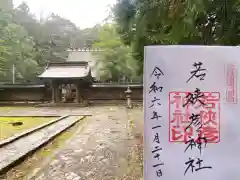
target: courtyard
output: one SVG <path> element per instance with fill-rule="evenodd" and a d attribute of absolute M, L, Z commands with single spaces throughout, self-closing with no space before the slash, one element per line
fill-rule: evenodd
<path fill-rule="evenodd" d="M 28 179 L 33 180 L 86 180 L 84 179 L 98 180 L 102 179 L 107 180 L 138 180 L 142 178 L 143 174 L 142 156 L 143 130 L 143 110 L 141 106 L 128 109 L 122 105 L 114 106 L 90 107 L 21 107 L 8 107 L 0 108 L 0 116 L 14 116 L 18 115 L 27 116 L 53 116 L 76 115 L 86 115 L 86 118 L 65 132 L 54 139 L 46 145 L 35 152 L 1 176 L 1 179 L 12 180 Z M 30 121 L 36 121 L 34 118 Z"/>

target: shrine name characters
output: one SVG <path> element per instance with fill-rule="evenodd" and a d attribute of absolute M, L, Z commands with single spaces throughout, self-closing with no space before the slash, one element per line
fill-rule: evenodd
<path fill-rule="evenodd" d="M 197 138 L 193 138 L 196 137 L 196 136 L 189 136 L 190 140 L 184 143 L 187 145 L 187 146 L 184 152 L 185 153 L 190 147 L 191 151 L 193 147 L 197 147 L 200 151 L 200 155 L 201 155 L 202 149 L 202 144 L 205 143 L 205 149 L 208 142 L 208 138 L 204 136 L 206 135 L 205 134 L 201 134 L 201 131 L 203 127 L 203 125 L 200 119 L 200 114 L 197 112 L 193 112 L 189 119 L 191 120 L 191 121 L 187 127 L 185 128 L 186 130 L 192 126 L 194 126 L 197 134 Z M 188 171 L 191 170 L 192 174 L 195 170 L 197 173 L 197 171 L 205 169 L 212 169 L 212 167 L 210 166 L 204 166 L 203 164 L 203 160 L 199 157 L 196 159 L 189 157 L 189 160 L 185 162 L 186 167 L 187 166 L 184 173 L 184 177 Z M 200 102 L 201 106 L 205 106 L 204 101 L 198 99 L 199 97 L 205 99 L 204 95 L 197 87 L 193 94 L 192 92 L 185 97 L 188 97 L 187 101 L 183 106 L 183 107 L 187 104 L 191 104 L 189 105 L 193 106 L 198 102 Z"/>
<path fill-rule="evenodd" d="M 190 137 L 196 136 L 198 132 L 202 136 L 206 137 L 208 139 L 208 143 L 218 143 L 220 140 L 220 92 L 201 92 L 205 96 L 198 99 L 201 100 L 192 106 L 189 105 L 183 106 L 187 101 L 186 96 L 194 92 L 170 92 L 169 95 L 169 142 L 186 142 L 190 140 L 189 136 Z M 198 131 L 196 133 L 194 130 L 194 125 Z M 198 115 L 198 122 L 196 119 L 196 115 Z M 202 107 L 202 103 L 206 104 Z M 193 113 L 195 116 L 194 118 Z"/>
<path fill-rule="evenodd" d="M 152 79 L 151 85 L 148 92 L 149 94 L 153 94 L 153 99 L 149 102 L 147 103 L 150 103 L 149 110 L 150 108 L 152 112 L 152 116 L 150 118 L 151 122 L 152 120 L 153 122 L 152 130 L 154 135 L 152 142 L 153 140 L 153 145 L 151 153 L 153 154 L 152 158 L 154 158 L 154 162 L 157 162 L 152 165 L 152 166 L 155 170 L 157 178 L 158 177 L 162 177 L 163 175 L 162 167 L 164 164 L 161 160 L 161 158 L 160 158 L 162 150 L 163 150 L 160 144 L 161 144 L 160 136 L 159 131 L 156 131 L 160 128 L 162 128 L 161 121 L 160 121 L 162 117 L 159 113 L 158 111 L 154 110 L 155 108 L 161 106 L 161 99 L 157 95 L 163 91 L 163 86 L 161 86 L 158 82 L 161 76 L 164 76 L 164 74 L 162 70 L 159 67 L 155 66 L 150 76 L 151 81 Z"/>
<path fill-rule="evenodd" d="M 216 120 L 216 112 L 212 112 L 212 109 L 216 109 L 215 108 L 216 103 L 209 103 L 206 96 L 203 92 L 202 93 L 198 87 L 195 91 L 191 93 L 187 93 L 184 99 L 185 100 L 183 104 L 182 103 L 182 108 L 188 107 L 186 111 L 187 111 L 188 115 L 186 120 L 189 120 L 188 124 L 185 128 L 184 130 L 185 132 L 190 129 L 191 129 L 192 135 L 191 133 L 186 137 L 191 138 L 187 142 L 185 138 L 185 143 L 187 146 L 184 152 L 185 153 L 189 148 L 196 147 L 200 150 L 200 155 L 201 157 L 202 144 L 205 143 L 205 149 L 207 143 L 209 139 L 212 141 L 216 140 L 216 138 L 210 139 L 208 134 L 205 133 L 206 129 L 205 126 L 210 127 L 209 125 L 211 122 L 215 125 L 217 125 Z M 184 173 L 184 177 L 188 171 L 191 170 L 191 172 L 197 171 L 205 169 L 212 169 L 212 167 L 210 166 L 204 166 L 203 164 L 203 160 L 199 157 L 197 157 L 197 159 L 189 157 L 189 159 L 185 163 L 186 168 Z M 199 63 L 195 63 L 193 64 L 194 70 L 190 72 L 192 76 L 188 79 L 186 83 L 187 83 L 194 77 L 200 79 L 200 81 L 203 81 L 205 76 L 206 76 L 206 69 L 201 67 L 203 65 L 200 61 Z M 207 119 L 206 123 L 203 118 L 204 114 L 206 114 L 207 114 Z M 188 106 L 189 107 L 191 107 L 190 111 L 191 115 L 189 116 Z M 209 100 L 209 96 L 213 97 L 211 92 L 208 96 L 208 100 Z M 207 113 L 204 109 L 207 109 Z M 219 100 L 221 98 L 218 98 L 218 102 Z M 195 131 L 196 135 L 192 133 L 194 133 Z"/>
<path fill-rule="evenodd" d="M 205 137 L 208 139 L 208 143 L 216 143 L 220 141 L 220 93 L 216 92 L 200 92 L 200 88 L 196 88 L 195 92 L 170 92 L 169 95 L 169 142 L 188 142 L 190 138 L 198 136 Z M 202 67 L 204 63 L 200 62 L 196 62 L 192 65 L 194 69 L 190 71 L 191 77 L 185 82 L 188 83 L 194 78 L 201 80 L 199 81 L 204 81 L 206 75 L 207 69 Z M 195 132 L 194 129 L 198 129 Z"/>

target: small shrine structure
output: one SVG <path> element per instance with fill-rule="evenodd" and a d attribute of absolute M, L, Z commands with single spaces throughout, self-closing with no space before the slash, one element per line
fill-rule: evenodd
<path fill-rule="evenodd" d="M 94 70 L 94 65 L 96 61 L 94 55 L 91 53 L 101 51 L 97 49 L 88 49 L 68 49 L 69 54 L 67 60 L 64 62 L 53 62 L 49 63 L 42 74 L 38 76 L 45 83 L 49 84 L 52 91 L 52 103 L 70 102 L 81 103 L 87 95 L 88 89 L 92 84 L 96 78 L 96 74 Z"/>

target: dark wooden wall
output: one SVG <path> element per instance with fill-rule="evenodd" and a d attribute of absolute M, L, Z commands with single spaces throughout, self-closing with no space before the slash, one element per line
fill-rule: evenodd
<path fill-rule="evenodd" d="M 92 100 L 124 100 L 126 96 L 125 94 L 126 88 L 122 87 L 91 87 L 89 90 L 87 97 L 87 99 Z M 141 87 L 142 88 L 137 87 L 139 88 L 132 88 L 132 99 L 137 100 L 142 100 L 143 92 L 143 88 Z"/>
<path fill-rule="evenodd" d="M 23 86 L 23 85 L 18 87 L 9 85 L 9 86 L 0 87 L 0 101 L 40 101 L 42 102 L 47 101 L 51 101 L 51 89 L 43 86 Z M 108 85 L 100 84 L 102 85 L 97 84 L 99 85 L 94 85 L 84 90 L 83 88 L 83 95 L 84 99 L 95 100 L 124 100 L 125 98 L 125 92 L 127 88 L 127 85 Z M 130 85 L 132 92 L 132 99 L 135 100 L 142 100 L 143 98 L 143 89 L 142 85 Z"/>
<path fill-rule="evenodd" d="M 0 91 L 0 101 L 43 101 L 48 99 L 45 96 L 46 89 L 44 88 L 40 88 L 40 87 L 38 88 L 1 88 Z"/>

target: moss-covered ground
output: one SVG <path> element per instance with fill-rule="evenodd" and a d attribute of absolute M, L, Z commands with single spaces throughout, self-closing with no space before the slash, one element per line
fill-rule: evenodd
<path fill-rule="evenodd" d="M 58 150 L 62 146 L 74 135 L 74 133 L 81 131 L 87 121 L 87 118 L 83 118 L 85 119 L 80 120 L 77 124 L 70 128 L 65 131 L 56 137 L 46 145 L 38 150 L 33 154 L 29 156 L 20 164 L 16 166 L 5 174 L 1 176 L 0 177 L 1 180 L 25 180 L 30 179 L 41 170 L 41 166 L 43 166 L 45 162 L 50 162 L 53 160 L 54 156 L 54 152 Z"/>
<path fill-rule="evenodd" d="M 2 140 L 8 138 L 12 136 L 20 133 L 32 128 L 36 127 L 40 125 L 48 122 L 57 118 L 51 117 L 0 117 L 0 140 Z M 23 123 L 20 125 L 18 124 L 17 123 L 21 123 L 19 122 Z M 16 123 L 15 125 L 13 124 Z"/>

